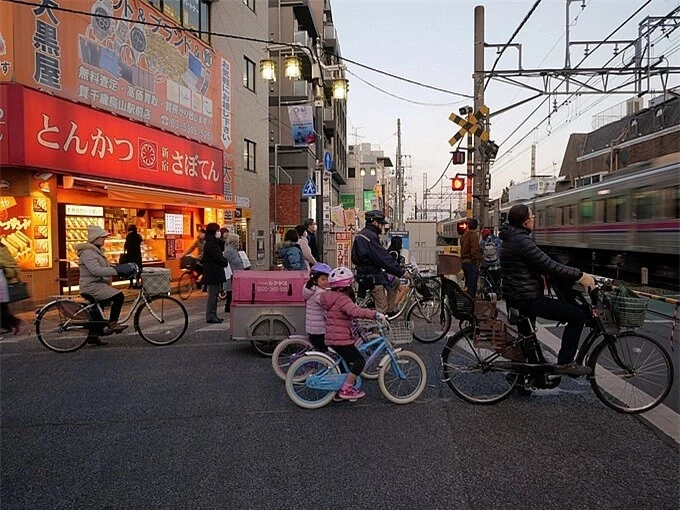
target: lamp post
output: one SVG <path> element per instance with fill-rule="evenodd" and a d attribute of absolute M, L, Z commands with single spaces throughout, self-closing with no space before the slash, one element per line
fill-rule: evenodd
<path fill-rule="evenodd" d="M 308 54 L 313 63 L 311 80 L 315 83 L 315 118 L 314 127 L 316 134 L 315 146 L 316 158 L 316 164 L 314 170 L 321 170 L 321 179 L 316 183 L 320 194 L 316 199 L 316 213 L 318 253 L 321 259 L 323 257 L 324 239 L 324 186 L 325 174 L 323 162 L 324 154 L 323 114 L 325 105 L 324 70 L 332 71 L 335 75 L 332 82 L 332 99 L 343 100 L 347 99 L 348 83 L 343 74 L 344 66 L 339 64 L 333 65 L 327 65 L 323 63 L 322 57 L 321 40 L 317 38 L 314 52 L 308 47 L 297 43 L 283 44 L 267 47 L 268 51 L 292 49 L 298 49 Z M 301 75 L 301 60 L 293 54 L 285 58 L 284 65 L 284 75 L 290 79 L 299 79 Z M 268 57 L 260 62 L 261 77 L 269 81 L 276 81 L 276 62 Z"/>

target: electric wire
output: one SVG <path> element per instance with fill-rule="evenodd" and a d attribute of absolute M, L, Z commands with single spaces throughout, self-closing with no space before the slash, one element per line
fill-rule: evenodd
<path fill-rule="evenodd" d="M 89 11 L 84 11 L 58 6 L 52 2 L 50 9 L 67 13 L 113 20 L 131 22 L 135 24 L 156 28 L 160 28 L 182 32 L 187 32 L 194 36 L 200 33 L 213 37 L 220 37 L 230 39 L 260 43 L 267 45 L 277 45 L 290 47 L 292 49 L 300 49 L 299 45 L 286 42 L 282 42 L 232 34 L 227 34 L 222 32 L 206 31 L 201 31 L 191 28 L 184 27 L 180 25 L 171 25 L 138 20 L 132 20 L 117 16 L 97 13 L 96 15 Z M 409 79 L 335 54 L 324 50 L 325 54 L 332 55 L 338 59 L 380 74 L 424 88 L 464 98 L 473 98 L 472 95 L 453 91 L 414 80 Z M 26 0 L 0 0 L 1 1 L 31 7 L 40 7 L 41 4 L 30 2 Z M 311 52 L 310 48 L 302 47 L 307 49 Z"/>
<path fill-rule="evenodd" d="M 524 26 L 542 1 L 543 0 L 536 0 L 535 2 L 524 18 L 511 36 L 507 43 L 503 46 L 501 50 L 498 54 L 495 61 L 489 74 L 493 74 L 495 68 L 506 49 L 507 49 L 514 39 Z M 492 77 L 488 77 L 484 86 L 485 91 Z"/>

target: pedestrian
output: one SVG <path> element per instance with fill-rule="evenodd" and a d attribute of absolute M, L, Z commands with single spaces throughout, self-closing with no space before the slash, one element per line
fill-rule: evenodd
<path fill-rule="evenodd" d="M 109 264 L 103 252 L 103 247 L 105 240 L 109 233 L 97 225 L 88 225 L 87 242 L 75 245 L 75 250 L 78 254 L 80 275 L 79 280 L 79 288 L 81 295 L 89 295 L 101 305 L 111 304 L 111 308 L 108 321 L 108 332 L 119 333 L 126 329 L 127 325 L 117 324 L 124 302 L 124 296 L 123 292 L 113 288 L 111 282 L 113 276 L 123 276 L 118 270 Z M 90 331 L 86 342 L 96 345 L 105 345 L 107 342 L 98 337 L 95 333 Z M 128 277 L 132 271 L 128 271 L 123 275 Z"/>
<path fill-rule="evenodd" d="M 226 240 L 229 234 L 229 230 L 226 226 L 222 226 L 220 229 L 220 235 L 218 239 L 218 243 L 223 253 L 226 248 Z"/>
<path fill-rule="evenodd" d="M 320 303 L 326 314 L 326 329 L 325 344 L 332 347 L 335 352 L 341 356 L 349 368 L 350 372 L 337 395 L 340 399 L 354 401 L 365 396 L 365 392 L 354 386 L 357 377 L 363 370 L 365 366 L 364 357 L 355 345 L 356 340 L 352 334 L 352 319 L 359 318 L 381 320 L 385 318 L 384 314 L 373 310 L 361 308 L 356 305 L 354 291 L 351 286 L 355 276 L 348 267 L 339 267 L 332 270 L 328 279 L 331 291 L 321 294 Z"/>
<path fill-rule="evenodd" d="M 400 264 L 404 264 L 406 259 L 402 256 L 403 242 L 402 237 L 397 235 L 392 237 L 389 245 L 387 249 L 388 253 Z"/>
<path fill-rule="evenodd" d="M 317 238 L 316 234 L 317 230 L 317 226 L 315 220 L 311 218 L 307 218 L 303 223 L 307 231 L 307 239 L 313 258 L 317 261 L 321 261 L 318 251 Z"/>
<path fill-rule="evenodd" d="M 203 259 L 204 268 L 203 277 L 203 283 L 207 287 L 208 297 L 206 304 L 206 323 L 222 323 L 224 319 L 217 317 L 217 304 L 219 291 L 226 279 L 224 268 L 228 266 L 229 262 L 223 255 L 218 242 L 220 226 L 216 223 L 209 223 L 205 229 L 205 243 L 203 249 Z"/>
<path fill-rule="evenodd" d="M 239 254 L 240 238 L 238 234 L 229 234 L 225 241 L 225 248 L 223 254 L 224 258 L 228 261 L 229 267 L 229 277 L 225 272 L 226 281 L 224 284 L 224 289 L 226 294 L 224 311 L 227 313 L 230 312 L 230 306 L 232 299 L 232 287 L 233 271 L 244 269 L 243 262 Z"/>
<path fill-rule="evenodd" d="M 379 236 L 382 232 L 382 228 L 388 223 L 382 211 L 378 210 L 373 210 L 365 213 L 365 227 L 356 235 L 351 252 L 351 260 L 356 267 L 358 280 L 361 286 L 372 293 L 376 309 L 383 313 L 393 313 L 396 299 L 400 286 L 400 280 L 406 272 L 381 244 Z M 388 280 L 388 274 L 395 277 L 391 284 Z"/>
<path fill-rule="evenodd" d="M 499 255 L 501 244 L 501 240 L 491 232 L 490 228 L 484 228 L 481 232 L 480 249 L 482 254 L 483 264 L 488 271 L 491 277 L 494 291 L 497 295 L 498 299 L 501 299 L 502 292 L 501 285 L 501 268 Z"/>
<path fill-rule="evenodd" d="M 299 239 L 296 229 L 290 229 L 285 233 L 283 245 L 278 251 L 278 255 L 283 259 L 283 265 L 285 270 L 304 270 L 307 268 L 302 251 L 298 243 Z"/>
<path fill-rule="evenodd" d="M 298 242 L 304 257 L 307 267 L 307 268 L 311 267 L 317 263 L 317 262 L 312 253 L 310 246 L 308 242 L 308 232 L 304 225 L 299 225 L 295 227 L 295 229 L 299 237 Z"/>
<path fill-rule="evenodd" d="M 142 268 L 142 259 L 141 246 L 143 242 L 142 236 L 138 233 L 136 225 L 132 224 L 127 227 L 127 234 L 124 246 L 125 262 L 130 263 L 135 263 L 138 267 L 141 274 Z M 140 283 L 138 274 L 134 287 L 139 288 Z M 134 276 L 130 280 L 129 288 L 133 288 Z"/>
<path fill-rule="evenodd" d="M 554 369 L 554 373 L 578 376 L 590 374 L 590 368 L 578 364 L 574 361 L 583 328 L 588 316 L 584 309 L 574 304 L 545 296 L 544 280 L 543 276 L 547 275 L 569 285 L 578 283 L 587 289 L 595 287 L 594 277 L 577 268 L 564 265 L 552 259 L 536 245 L 529 235 L 534 228 L 534 215 L 527 205 L 517 204 L 508 211 L 508 224 L 501 227 L 500 236 L 503 241 L 500 252 L 500 260 L 503 279 L 503 292 L 508 308 L 517 308 L 520 313 L 535 322 L 536 316 L 566 324 L 562 337 L 561 346 Z"/>
<path fill-rule="evenodd" d="M 321 263 L 317 263 L 311 267 L 310 277 L 303 290 L 303 297 L 306 302 L 305 326 L 308 337 L 313 346 L 315 351 L 326 352 L 327 348 L 325 344 L 326 320 L 325 312 L 320 303 L 320 298 L 329 286 L 328 279 L 332 269 L 327 264 Z"/>
<path fill-rule="evenodd" d="M 13 331 L 14 335 L 21 334 L 25 328 L 25 323 L 20 319 L 11 313 L 9 306 L 9 285 L 19 283 L 20 281 L 20 272 L 18 264 L 9 251 L 4 245 L 0 244 L 0 327 L 8 331 Z"/>
<path fill-rule="evenodd" d="M 468 227 L 460 239 L 461 245 L 461 259 L 467 290 L 467 294 L 474 299 L 476 296 L 479 273 L 479 268 L 481 261 L 480 241 L 477 230 L 479 224 L 478 220 L 471 217 L 468 221 Z"/>

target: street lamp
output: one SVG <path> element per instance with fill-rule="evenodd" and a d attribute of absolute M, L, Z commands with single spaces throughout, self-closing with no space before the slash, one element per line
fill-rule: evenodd
<path fill-rule="evenodd" d="M 306 46 L 299 43 L 286 43 L 268 47 L 267 51 L 284 50 L 289 48 L 298 49 L 308 55 L 314 64 L 318 66 L 319 72 L 312 68 L 312 79 L 315 83 L 316 94 L 315 101 L 316 112 L 314 129 L 316 133 L 316 153 L 317 165 L 323 164 L 324 152 L 323 116 L 325 99 L 324 88 L 324 71 L 329 71 L 337 74 L 332 80 L 332 98 L 339 100 L 346 100 L 348 91 L 348 80 L 342 76 L 345 68 L 343 64 L 328 65 L 323 63 L 321 56 L 321 41 L 317 38 L 316 45 L 316 53 Z M 323 256 L 324 226 L 323 210 L 324 206 L 324 179 L 322 178 L 318 184 L 320 196 L 316 203 L 318 250 L 319 255 Z M 302 75 L 302 63 L 299 57 L 292 55 L 284 58 L 284 75 L 291 79 L 300 79 Z M 273 69 L 267 61 L 274 62 L 270 59 L 265 59 L 260 62 L 261 78 L 272 82 L 276 80 L 275 65 Z"/>

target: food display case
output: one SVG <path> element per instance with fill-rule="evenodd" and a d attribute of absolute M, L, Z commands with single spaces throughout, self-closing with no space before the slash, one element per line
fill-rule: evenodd
<path fill-rule="evenodd" d="M 67 205 L 65 222 L 66 232 L 66 248 L 68 260 L 77 263 L 78 257 L 75 247 L 76 245 L 87 241 L 88 226 L 93 225 L 104 227 L 103 207 L 93 206 L 85 206 Z"/>
<path fill-rule="evenodd" d="M 124 253 L 124 248 L 125 238 L 108 237 L 105 242 L 104 247 L 105 256 L 110 264 L 118 264 L 119 258 L 122 253 Z M 143 264 L 151 264 L 163 261 L 154 255 L 152 248 L 149 244 L 143 243 L 141 246 Z"/>

